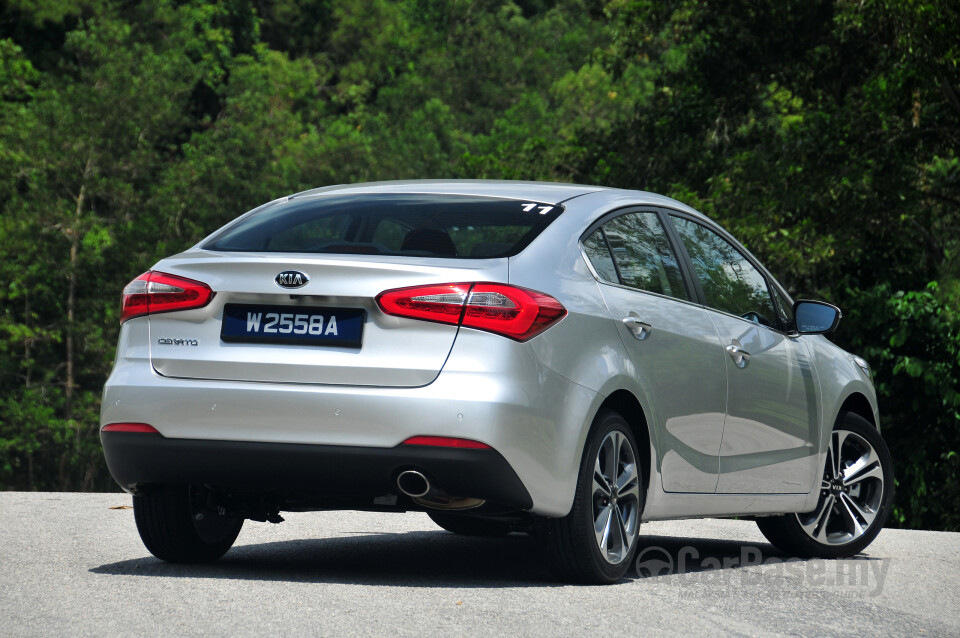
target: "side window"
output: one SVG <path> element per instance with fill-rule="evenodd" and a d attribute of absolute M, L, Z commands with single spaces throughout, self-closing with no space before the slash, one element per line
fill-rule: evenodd
<path fill-rule="evenodd" d="M 597 273 L 603 280 L 614 283 L 619 283 L 619 278 L 605 239 L 601 230 L 598 227 L 584 242 L 584 249 L 586 254 Z"/>
<path fill-rule="evenodd" d="M 719 235 L 702 225 L 687 219 L 674 216 L 673 221 L 693 264 L 696 274 L 700 281 L 708 306 L 768 326 L 776 326 L 776 312 L 764 277 L 738 250 Z"/>
<path fill-rule="evenodd" d="M 686 300 L 689 298 L 678 261 L 657 214 L 652 212 L 626 213 L 604 224 L 603 228 L 624 285 L 634 288 Z"/>

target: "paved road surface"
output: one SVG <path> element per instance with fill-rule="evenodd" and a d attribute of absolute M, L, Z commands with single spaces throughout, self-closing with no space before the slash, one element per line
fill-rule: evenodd
<path fill-rule="evenodd" d="M 246 523 L 235 547 L 216 565 L 174 566 L 155 560 L 139 543 L 131 509 L 110 509 L 131 503 L 124 494 L 0 493 L 0 636 L 142 635 L 285 636 L 305 635 L 442 636 L 647 636 L 654 632 L 692 636 L 753 635 L 893 635 L 960 636 L 960 534 L 885 530 L 859 561 L 789 561 L 766 543 L 751 522 L 712 520 L 645 524 L 641 531 L 647 548 L 630 580 L 608 587 L 578 587 L 552 582 L 535 543 L 521 534 L 502 539 L 469 539 L 442 532 L 423 514 L 323 513 L 287 514 L 284 524 Z"/>

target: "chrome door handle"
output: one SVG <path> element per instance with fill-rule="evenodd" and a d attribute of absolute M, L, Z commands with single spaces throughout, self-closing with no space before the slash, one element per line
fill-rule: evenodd
<path fill-rule="evenodd" d="M 648 323 L 642 321 L 637 317 L 633 316 L 629 316 L 622 319 L 623 324 L 632 332 L 634 337 L 639 340 L 644 340 L 649 337 L 652 331 L 652 326 Z"/>
<path fill-rule="evenodd" d="M 749 364 L 750 354 L 742 349 L 742 345 L 737 341 L 735 340 L 729 345 L 725 349 L 731 357 L 738 368 L 744 368 Z"/>

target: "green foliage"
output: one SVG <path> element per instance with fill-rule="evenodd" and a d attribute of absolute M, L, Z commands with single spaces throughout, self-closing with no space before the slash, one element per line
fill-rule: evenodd
<path fill-rule="evenodd" d="M 956 506 L 960 501 L 960 438 L 957 434 L 960 427 L 960 318 L 940 300 L 938 283 L 932 282 L 923 290 L 907 292 L 893 291 L 887 283 L 865 291 L 850 291 L 855 302 L 848 317 L 864 330 L 855 337 L 853 346 L 872 362 L 878 393 L 883 401 L 881 408 L 883 430 L 896 460 L 899 496 L 894 515 L 898 524 L 921 528 L 937 527 L 952 530 L 960 530 L 960 513 Z"/>
<path fill-rule="evenodd" d="M 283 194 L 324 184 L 395 178 L 477 177 L 576 181 L 659 191 L 678 198 L 723 223 L 778 273 L 791 292 L 833 300 L 849 311 L 836 338 L 874 363 L 885 434 L 893 445 L 900 485 L 896 514 L 899 525 L 960 529 L 958 388 L 960 241 L 960 8 L 946 0 L 774 0 L 703 3 L 692 0 L 381 0 L 175 1 L 132 3 L 13 0 L 0 4 L 0 487 L 36 489 L 108 489 L 96 436 L 98 396 L 110 367 L 117 334 L 117 299 L 122 286 L 164 255 L 182 250 L 243 211 Z"/>

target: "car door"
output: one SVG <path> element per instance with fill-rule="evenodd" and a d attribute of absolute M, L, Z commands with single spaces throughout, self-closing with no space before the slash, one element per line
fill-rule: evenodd
<path fill-rule="evenodd" d="M 707 308 L 725 352 L 728 387 L 727 407 L 720 452 L 718 493 L 808 493 L 812 488 L 816 472 L 816 455 L 819 445 L 818 387 L 808 351 L 801 337 L 784 332 L 785 326 L 765 275 L 746 255 L 717 231 L 688 217 L 671 214 L 671 219 L 690 261 Z"/>
<path fill-rule="evenodd" d="M 621 339 L 635 367 L 639 381 L 649 394 L 647 409 L 660 457 L 658 461 L 663 490 L 671 492 L 715 492 L 718 472 L 718 456 L 721 442 L 726 400 L 726 376 L 722 352 L 715 329 L 706 312 L 693 301 L 692 281 L 685 278 L 657 210 L 634 210 L 616 215 L 589 232 L 583 243 L 584 251 L 598 278 L 603 299 L 617 324 Z"/>

